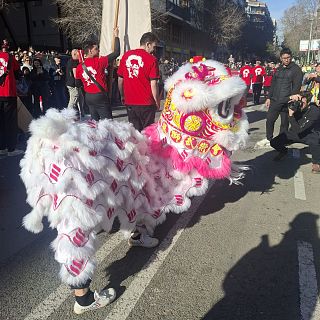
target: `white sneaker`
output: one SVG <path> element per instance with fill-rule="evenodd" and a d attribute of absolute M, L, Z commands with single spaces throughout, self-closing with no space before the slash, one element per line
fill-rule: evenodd
<path fill-rule="evenodd" d="M 16 149 L 16 150 L 9 152 L 8 151 L 8 156 L 15 156 L 19 155 L 24 154 L 24 151 L 22 150 Z"/>
<path fill-rule="evenodd" d="M 78 314 L 82 314 L 85 312 L 101 308 L 106 306 L 114 301 L 116 297 L 116 293 L 114 289 L 112 288 L 107 288 L 109 289 L 104 290 L 99 293 L 95 291 L 94 294 L 94 298 L 95 300 L 91 305 L 87 306 L 82 306 L 75 302 L 74 307 L 74 313 Z"/>
<path fill-rule="evenodd" d="M 160 241 L 156 238 L 154 238 L 146 234 L 141 234 L 140 238 L 136 240 L 131 237 L 130 237 L 128 241 L 130 246 L 138 246 L 148 248 L 152 248 L 158 246 L 159 242 Z"/>
<path fill-rule="evenodd" d="M 256 143 L 254 148 L 256 149 L 263 148 L 270 148 L 270 142 L 269 140 L 265 138 L 266 139 L 263 139 L 259 141 Z"/>
<path fill-rule="evenodd" d="M 0 155 L 7 155 L 8 151 L 7 149 L 0 149 Z"/>

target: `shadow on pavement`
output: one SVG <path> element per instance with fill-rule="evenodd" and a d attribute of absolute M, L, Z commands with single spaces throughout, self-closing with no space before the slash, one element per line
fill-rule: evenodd
<path fill-rule="evenodd" d="M 277 184 L 276 177 L 285 180 L 293 178 L 299 168 L 302 164 L 309 163 L 310 161 L 303 152 L 300 159 L 293 158 L 289 155 L 280 162 L 273 161 L 273 159 L 278 152 L 271 150 L 255 158 L 241 163 L 241 165 L 247 165 L 251 170 L 246 172 L 246 177 L 242 180 L 243 185 L 229 185 L 229 181 L 225 180 L 220 180 L 216 182 L 208 193 L 199 210 L 199 214 L 194 217 L 189 226 L 192 226 L 197 223 L 202 216 L 220 211 L 224 208 L 226 203 L 234 203 L 246 196 L 247 193 L 252 192 L 260 193 L 260 195 L 273 192 L 275 184 Z"/>
<path fill-rule="evenodd" d="M 227 274 L 223 283 L 223 288 L 225 295 L 220 301 L 216 303 L 208 313 L 203 318 L 203 320 L 295 320 L 302 320 L 299 308 L 299 267 L 297 249 L 297 241 L 304 241 L 310 243 L 314 250 L 315 264 L 319 275 L 320 245 L 316 220 L 318 219 L 318 215 L 308 212 L 302 212 L 296 216 L 294 220 L 290 223 L 290 230 L 285 233 L 281 242 L 275 246 L 269 246 L 268 235 L 262 235 L 260 244 L 242 257 Z M 317 302 L 317 295 L 308 297 L 309 302 L 310 312 L 307 317 L 303 317 L 303 319 L 311 319 L 315 307 Z"/>
<path fill-rule="evenodd" d="M 198 223 L 202 216 L 216 213 L 223 209 L 226 203 L 234 203 L 243 197 L 249 192 L 259 192 L 262 194 L 272 192 L 276 177 L 283 179 L 289 179 L 293 177 L 301 164 L 310 160 L 306 158 L 298 159 L 288 158 L 278 164 L 271 159 L 277 154 L 273 151 L 268 151 L 262 155 L 243 163 L 251 168 L 243 182 L 240 186 L 235 185 L 229 186 L 229 180 L 217 181 L 209 191 L 203 202 L 198 209 L 188 226 L 188 229 Z M 139 272 L 141 270 L 148 267 L 147 263 L 157 248 L 152 249 L 136 248 L 130 248 L 124 257 L 111 263 L 105 270 L 111 285 L 122 294 L 124 289 L 121 285 L 123 281 Z M 155 235 L 162 241 L 180 216 L 181 215 L 168 214 L 167 219 L 163 224 L 156 228 Z M 244 320 L 239 318 L 232 318 L 238 320 Z"/>
<path fill-rule="evenodd" d="M 250 112 L 246 113 L 246 114 L 248 118 L 249 123 L 251 124 L 259 121 L 267 119 L 266 118 L 266 111 L 255 110 L 255 111 Z"/>

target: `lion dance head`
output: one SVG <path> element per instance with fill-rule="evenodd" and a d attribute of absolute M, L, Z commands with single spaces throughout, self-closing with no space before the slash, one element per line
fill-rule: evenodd
<path fill-rule="evenodd" d="M 246 87 L 241 78 L 230 75 L 226 68 L 219 62 L 205 59 L 201 57 L 195 57 L 183 66 L 168 79 L 165 84 L 167 95 L 163 111 L 157 124 L 150 127 L 145 130 L 152 142 L 151 147 L 159 156 L 172 159 L 174 168 L 185 173 L 195 169 L 202 177 L 220 179 L 230 177 L 232 170 L 232 164 L 230 158 L 232 152 L 245 146 L 248 136 L 248 120 L 242 109 L 244 105 L 243 97 Z"/>

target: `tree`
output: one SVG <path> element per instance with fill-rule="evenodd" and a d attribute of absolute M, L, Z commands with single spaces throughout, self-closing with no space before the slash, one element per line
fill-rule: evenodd
<path fill-rule="evenodd" d="M 278 58 L 280 54 L 280 47 L 271 42 L 268 42 L 266 45 L 266 52 L 269 56 L 269 58 L 272 58 L 274 60 L 278 59 Z"/>
<path fill-rule="evenodd" d="M 99 41 L 101 29 L 103 0 L 55 0 L 60 9 L 60 17 L 53 19 L 53 22 L 56 23 L 66 36 L 70 38 L 73 44 L 80 45 L 89 40 Z M 151 8 L 151 16 L 154 32 L 159 32 L 167 22 L 167 13 L 161 13 Z"/>
<path fill-rule="evenodd" d="M 100 36 L 101 25 L 102 17 L 102 0 L 55 0 L 55 1 L 60 9 L 60 17 L 53 19 L 54 23 L 56 23 L 61 30 L 63 30 L 64 34 L 69 37 L 74 44 L 81 44 L 86 41 L 91 40 L 98 40 Z"/>
<path fill-rule="evenodd" d="M 317 18 L 316 14 L 317 8 L 317 0 L 297 0 L 295 4 L 286 10 L 281 20 L 281 27 L 284 38 L 284 42 L 283 45 L 289 47 L 295 55 L 299 55 L 299 46 L 300 40 L 308 40 L 310 35 L 311 23 L 313 24 L 312 32 L 311 36 L 313 39 L 316 35 L 317 29 Z"/>
<path fill-rule="evenodd" d="M 205 6 L 207 14 L 206 22 L 208 31 L 210 38 L 214 41 L 216 45 L 222 46 L 226 46 L 233 43 L 240 38 L 242 33 L 242 29 L 246 21 L 245 13 L 243 9 L 237 2 L 226 0 L 221 0 L 211 1 L 207 1 Z"/>

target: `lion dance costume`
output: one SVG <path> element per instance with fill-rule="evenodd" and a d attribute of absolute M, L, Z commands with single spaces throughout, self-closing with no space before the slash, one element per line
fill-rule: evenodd
<path fill-rule="evenodd" d="M 24 158 L 21 161 L 21 177 L 27 189 L 27 201 L 34 209 L 22 219 L 24 227 L 35 233 L 41 232 L 43 228 L 42 217 L 47 216 L 50 226 L 57 229 L 58 234 L 52 245 L 56 259 L 61 265 L 60 274 L 62 281 L 72 286 L 78 286 L 85 283 L 92 277 L 95 268 L 96 232 L 102 228 L 107 231 L 111 229 L 115 216 L 119 219 L 122 230 L 129 232 L 135 229 L 137 224 L 145 225 L 150 235 L 156 226 L 164 221 L 168 212 L 182 213 L 190 207 L 191 197 L 203 195 L 208 189 L 208 179 L 228 179 L 233 183 L 238 183 L 243 176 L 242 168 L 233 164 L 230 158 L 233 151 L 245 146 L 247 138 L 248 122 L 245 114 L 242 110 L 242 96 L 246 88 L 245 84 L 240 78 L 230 76 L 223 65 L 215 61 L 198 58 L 183 66 L 166 81 L 167 98 L 159 121 L 144 130 L 142 134 L 135 130 L 131 124 L 112 120 L 77 122 L 73 111 L 67 110 L 60 112 L 54 109 L 48 110 L 45 116 L 33 121 L 30 126 L 31 135 Z"/>

